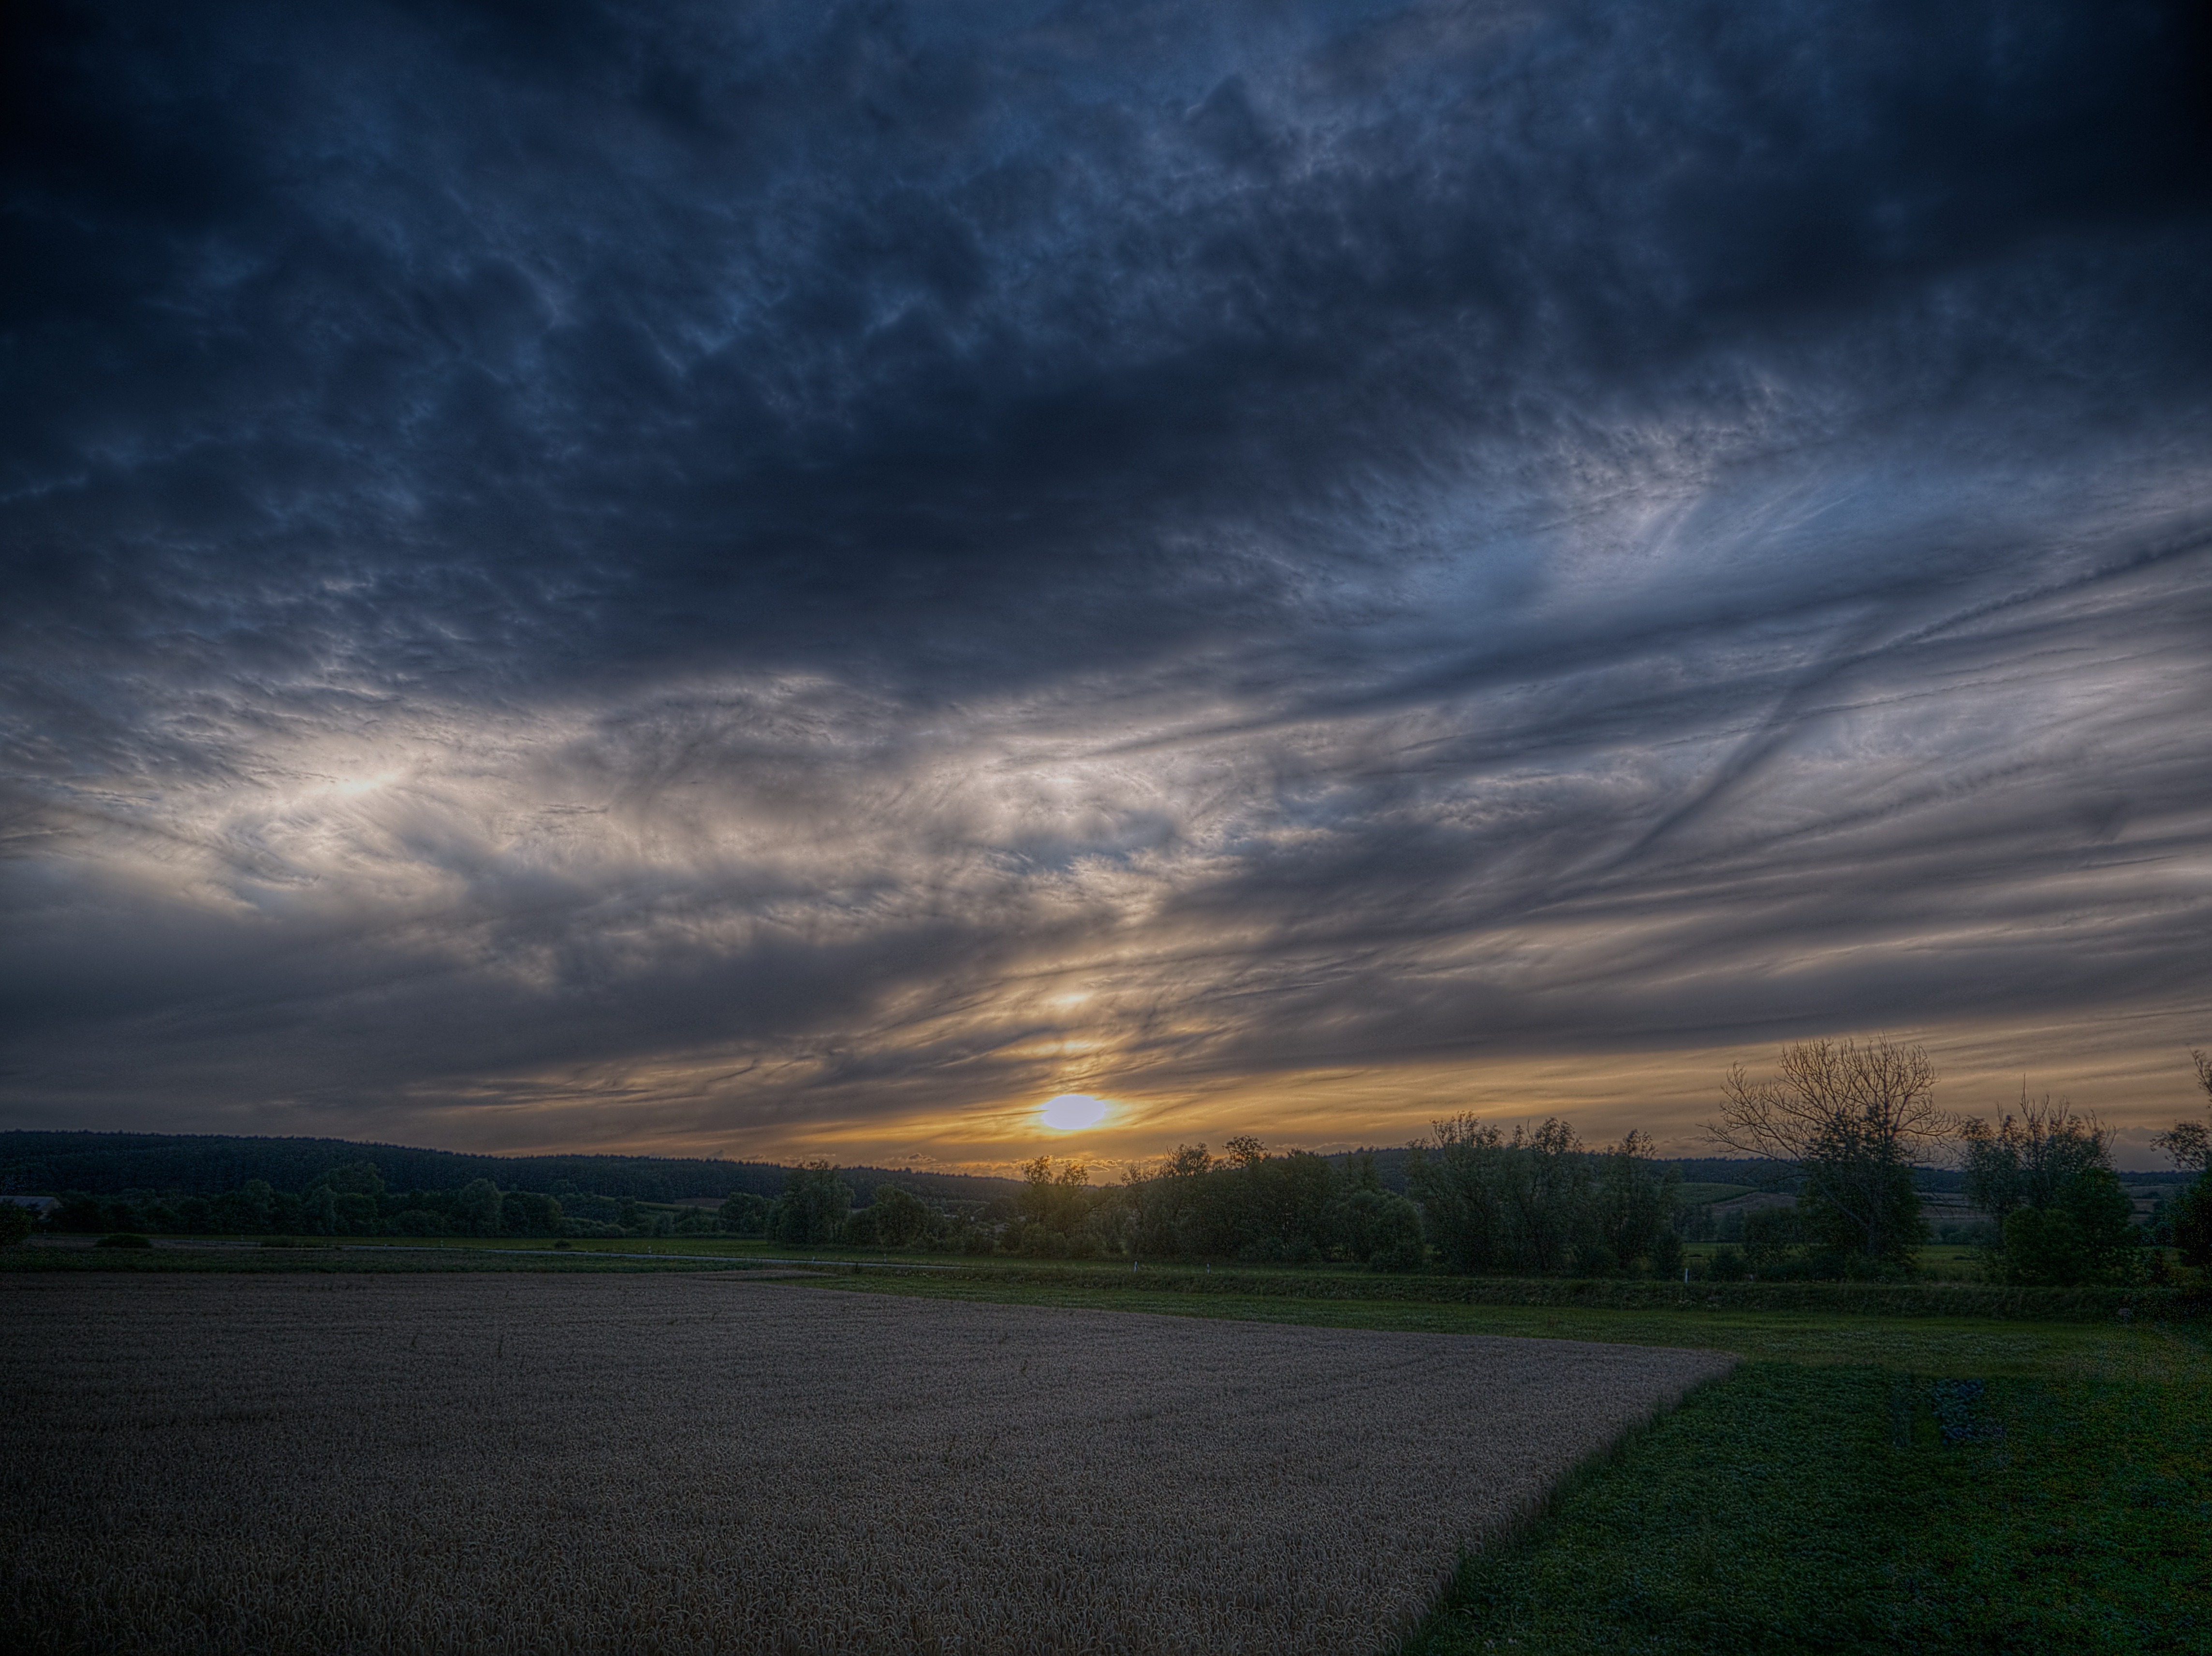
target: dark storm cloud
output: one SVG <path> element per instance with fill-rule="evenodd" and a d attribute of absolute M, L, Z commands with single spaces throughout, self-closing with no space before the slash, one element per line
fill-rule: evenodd
<path fill-rule="evenodd" d="M 1067 1074 L 1074 1034 L 1140 1077 L 1425 1052 L 1698 1038 L 2199 992 L 2207 775 L 2186 735 L 2206 698 L 2212 187 L 2201 8 L 617 6 L 31 7 L 11 22 L 0 495 L 5 557 L 11 1092 L 27 1112 L 111 1104 L 153 1076 L 184 1100 L 674 1099 L 677 1126 L 954 1104 Z"/>

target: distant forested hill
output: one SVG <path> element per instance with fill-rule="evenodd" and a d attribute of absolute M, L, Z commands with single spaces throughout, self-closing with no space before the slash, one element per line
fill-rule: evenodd
<path fill-rule="evenodd" d="M 216 1196 L 260 1178 L 278 1190 L 296 1191 L 333 1168 L 363 1162 L 374 1162 L 387 1186 L 396 1190 L 458 1189 L 481 1177 L 503 1187 L 558 1194 L 563 1183 L 580 1192 L 650 1202 L 725 1197 L 740 1192 L 774 1196 L 783 1191 L 786 1170 L 780 1165 L 714 1160 L 614 1156 L 495 1156 L 325 1138 L 0 1131 L 0 1189 L 46 1192 L 81 1191 L 105 1196 L 139 1190 L 166 1194 Z M 841 1173 L 863 1204 L 880 1183 L 893 1180 L 919 1195 L 949 1200 L 985 1200 L 1020 1188 L 1014 1180 L 854 1167 Z"/>
<path fill-rule="evenodd" d="M 1778 1162 L 1753 1160 L 1714 1158 L 1656 1158 L 1654 1166 L 1678 1169 L 1684 1182 L 1737 1185 L 1759 1189 L 1777 1188 L 1791 1176 L 1791 1170 Z M 1402 1193 L 1407 1191 L 1406 1168 L 1409 1152 L 1405 1147 L 1377 1148 L 1364 1152 L 1340 1152 L 1325 1158 L 1340 1167 L 1354 1154 L 1372 1154 L 1379 1178 L 1385 1189 Z"/>

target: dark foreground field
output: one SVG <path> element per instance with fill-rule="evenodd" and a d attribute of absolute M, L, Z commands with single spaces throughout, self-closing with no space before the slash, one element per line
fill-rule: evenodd
<path fill-rule="evenodd" d="M 848 1291 L 994 1298 L 1333 1325 L 1718 1347 L 1746 1356 L 1741 1367 L 1569 1477 L 1539 1518 L 1470 1557 L 1407 1646 L 1422 1656 L 1464 1656 L 1496 1650 L 1684 1656 L 1735 1652 L 2196 1653 L 2212 1651 L 2212 1360 L 2203 1322 L 2006 1320 L 1711 1309 L 1700 1300 L 1653 1310 L 1418 1304 L 926 1281 L 838 1279 Z"/>
<path fill-rule="evenodd" d="M 742 1274 L 305 1276 L 37 1271 L 0 1277 L 0 1612 L 11 1649 L 62 1652 L 1331 1652 L 1379 1649 L 1433 1604 L 1464 1544 L 1532 1511 L 1565 1471 L 1733 1362 L 1717 1353 L 834 1295 Z"/>
<path fill-rule="evenodd" d="M 105 1282 L 143 1294 L 210 1282 L 282 1291 L 274 1319 L 96 1316 L 73 1329 L 16 1315 L 2 1319 L 9 1598 L 0 1622 L 32 1649 L 285 1648 L 312 1612 L 319 1648 L 775 1649 L 810 1647 L 769 1615 L 732 1613 L 771 1565 L 857 1556 L 909 1618 L 814 1648 L 963 1649 L 949 1616 L 1005 1615 L 1024 1631 L 966 1648 L 1082 1649 L 1078 1570 L 1032 1568 L 988 1611 L 992 1572 L 1021 1544 L 1081 1550 L 1082 1500 L 1127 1503 L 1152 1548 L 1113 1590 L 1197 1630 L 1153 1648 L 1388 1648 L 1407 1619 L 1423 1652 L 2212 1652 L 2212 1351 L 2188 1301 L 1930 1289 L 1923 1302 L 1735 1285 L 1725 1295 L 1645 1293 L 1652 1285 L 1468 1283 L 1484 1301 L 1370 1297 L 1288 1277 L 1249 1284 L 1216 1274 L 841 1271 L 814 1282 L 879 1306 L 886 1295 L 938 1301 L 908 1309 L 957 1331 L 957 1313 L 990 1303 L 1098 1313 L 1097 1350 L 1150 1350 L 1170 1313 L 1185 1327 L 1226 1323 L 1705 1350 L 1747 1360 L 1596 1453 L 1517 1516 L 1483 1458 L 1501 1439 L 1495 1390 L 1471 1404 L 1417 1396 L 1423 1454 L 1404 1459 L 1370 1441 L 1338 1463 L 1363 1468 L 1356 1500 L 1325 1476 L 1312 1550 L 1286 1575 L 1255 1571 L 1176 1496 L 1165 1517 L 1142 1504 L 1231 1446 L 1234 1433 L 1170 1431 L 1188 1376 L 1170 1363 L 1170 1396 L 1124 1368 L 1072 1356 L 1079 1374 L 1031 1398 L 1018 1358 L 1010 1387 L 987 1338 L 933 1356 L 856 1319 L 785 1317 L 781 1342 L 732 1344 L 726 1313 L 663 1315 L 660 1295 L 793 1304 L 795 1296 L 715 1259 L 468 1258 L 279 1251 L 34 1259 L 0 1276 L 0 1310 L 34 1304 L 16 1293 Z M 1312 1408 L 1304 1360 L 1225 1380 L 1249 1405 L 1234 1416 L 1255 1440 L 1289 1447 L 1275 1473 L 1216 1479 L 1218 1498 L 1256 1501 L 1225 1526 L 1238 1533 L 1297 1492 Z M 945 1520 L 945 1501 L 901 1482 L 917 1465 L 949 1491 L 998 1481 L 998 1538 L 965 1551 L 915 1540 Z M 802 1453 L 769 1459 L 731 1429 L 737 1398 L 805 1379 Z M 1430 1584 L 1357 1604 L 1412 1513 L 1463 1512 L 1462 1533 L 1487 1535 L 1453 1574 L 1444 1529 L 1398 1548 L 1395 1561 Z M 546 1265 L 545 1289 L 594 1294 L 604 1308 L 547 1323 L 516 1265 Z M 1334 1394 L 1349 1420 L 1397 1430 L 1366 1375 Z M 1118 1430 L 1161 1433 L 1132 1472 L 1100 1449 Z M 389 1314 L 397 1291 L 461 1289 L 433 1317 Z M 52 1430 L 54 1408 L 107 1410 L 99 1429 Z M 1232 1565 L 1214 1587 L 1175 1588 L 1176 1570 Z M 787 1597 L 793 1616 L 839 1599 L 819 1587 Z M 981 1409 L 989 1432 L 965 1437 L 953 1414 Z M 243 1619 L 257 1603 L 278 1606 L 254 1636 Z M 364 1410 L 364 1387 L 406 1394 Z"/>

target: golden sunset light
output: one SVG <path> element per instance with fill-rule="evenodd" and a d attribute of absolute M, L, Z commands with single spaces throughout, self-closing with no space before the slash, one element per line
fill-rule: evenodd
<path fill-rule="evenodd" d="M 1108 1117 L 1110 1107 L 1104 1101 L 1089 1095 L 1071 1093 L 1056 1095 L 1041 1107 L 1038 1116 L 1045 1126 L 1059 1132 L 1075 1132 L 1094 1128 Z"/>
<path fill-rule="evenodd" d="M 2204 1642 L 2212 1190 L 2212 14 L 2205 2 L 931 0 L 21 0 L 0 66 L 0 1073 L 1 1641 L 40 1651 L 878 1656 L 1327 1653 L 2182 1650 Z"/>

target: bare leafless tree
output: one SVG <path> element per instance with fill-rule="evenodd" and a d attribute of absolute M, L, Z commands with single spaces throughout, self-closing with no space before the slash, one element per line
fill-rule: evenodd
<path fill-rule="evenodd" d="M 2204 1121 L 2179 1121 L 2166 1131 L 2154 1137 L 2152 1143 L 2179 1167 L 2212 1173 L 2212 1131 Z M 2191 1050 L 2198 1083 L 2207 1095 L 2208 1107 L 2212 1107 L 2212 1057 L 2199 1049 Z"/>
<path fill-rule="evenodd" d="M 1899 1259 L 1919 1238 L 1922 1228 L 1911 1173 L 1914 1162 L 1948 1134 L 1952 1123 L 1934 1102 L 1936 1068 L 1922 1047 L 1880 1038 L 1867 1041 L 1818 1040 L 1784 1046 L 1776 1077 L 1755 1078 L 1737 1064 L 1725 1081 L 1720 1118 L 1705 1125 L 1708 1140 L 1741 1154 L 1789 1163 L 1805 1179 L 1801 1199 L 1836 1242 L 1875 1260 Z"/>

